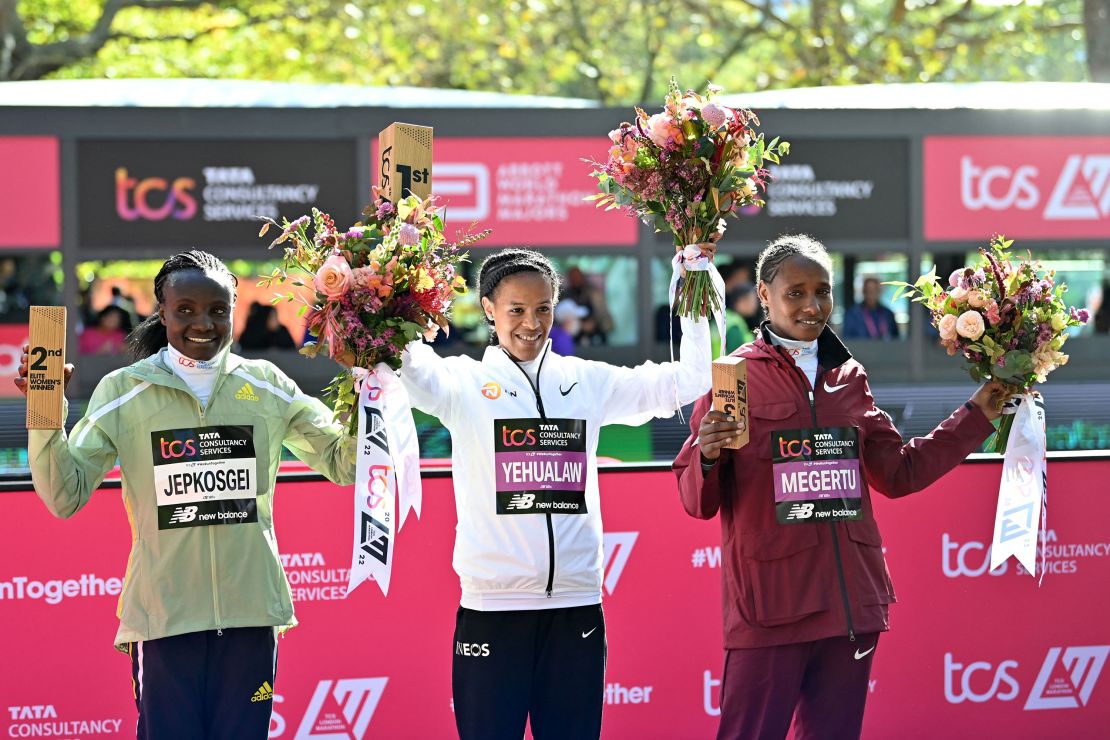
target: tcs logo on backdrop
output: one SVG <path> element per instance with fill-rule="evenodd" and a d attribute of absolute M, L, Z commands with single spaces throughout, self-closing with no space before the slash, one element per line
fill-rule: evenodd
<path fill-rule="evenodd" d="M 181 177 L 174 179 L 172 183 L 161 177 L 153 177 L 141 179 L 131 176 L 126 168 L 121 167 L 116 170 L 115 198 L 117 215 L 125 221 L 135 221 L 141 219 L 151 221 L 160 221 L 170 217 L 179 220 L 189 220 L 197 213 L 197 202 L 193 192 L 197 184 L 193 178 Z"/>

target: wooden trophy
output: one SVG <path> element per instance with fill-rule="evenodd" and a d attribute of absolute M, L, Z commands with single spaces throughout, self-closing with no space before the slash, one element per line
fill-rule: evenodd
<path fill-rule="evenodd" d="M 723 447 L 730 449 L 740 449 L 749 442 L 747 379 L 747 369 L 744 358 L 733 356 L 726 356 L 713 361 L 712 366 L 712 408 L 732 416 L 738 421 L 745 421 L 745 429 Z"/>
<path fill-rule="evenodd" d="M 379 133 L 379 186 L 384 197 L 394 203 L 410 195 L 415 195 L 420 198 L 427 198 L 431 192 L 433 128 L 395 122 Z"/>
<path fill-rule="evenodd" d="M 57 306 L 31 306 L 30 311 L 27 392 L 26 428 L 31 429 L 57 430 L 63 428 L 64 365 L 66 332 L 66 308 Z"/>

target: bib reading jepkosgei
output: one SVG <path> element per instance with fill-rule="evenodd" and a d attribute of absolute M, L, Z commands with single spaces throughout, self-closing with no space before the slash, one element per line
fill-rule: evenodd
<path fill-rule="evenodd" d="M 238 524 L 257 521 L 256 499 L 257 491 L 257 465 L 252 426 L 208 426 L 203 427 L 156 431 L 151 434 L 155 489 L 158 508 L 158 525 L 160 530 L 221 524 Z"/>
<path fill-rule="evenodd" d="M 858 429 L 854 427 L 817 427 L 793 430 L 776 430 L 771 433 L 774 484 L 777 522 L 781 524 L 791 524 L 862 519 L 862 487 L 860 477 Z"/>
<path fill-rule="evenodd" d="M 586 421 L 579 419 L 533 419 L 499 419 L 494 421 L 495 442 L 494 447 L 497 514 L 586 514 L 585 494 L 587 469 L 586 436 Z"/>

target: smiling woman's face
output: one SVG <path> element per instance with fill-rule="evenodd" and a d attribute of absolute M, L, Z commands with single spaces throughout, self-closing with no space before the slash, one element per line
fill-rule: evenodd
<path fill-rule="evenodd" d="M 771 330 L 782 338 L 804 341 L 813 341 L 821 334 L 833 310 L 831 276 L 823 266 L 803 256 L 796 255 L 784 260 L 770 283 L 759 281 L 758 292 L 762 303 L 767 309 Z"/>
<path fill-rule="evenodd" d="M 163 300 L 159 307 L 159 318 L 166 328 L 168 343 L 185 356 L 198 361 L 207 361 L 215 358 L 232 340 L 232 316 L 234 304 L 234 292 L 230 285 L 198 269 L 176 271 L 168 276 L 163 287 Z"/>
<path fill-rule="evenodd" d="M 520 272 L 502 279 L 490 297 L 482 297 L 482 304 L 487 316 L 493 320 L 499 344 L 517 361 L 527 362 L 536 359 L 547 340 L 553 321 L 553 294 L 552 285 L 545 276 L 537 272 Z"/>

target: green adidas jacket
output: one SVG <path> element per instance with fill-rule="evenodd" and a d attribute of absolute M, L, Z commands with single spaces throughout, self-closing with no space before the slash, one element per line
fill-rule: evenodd
<path fill-rule="evenodd" d="M 164 351 L 104 377 L 93 393 L 86 414 L 67 437 L 64 431 L 30 431 L 29 458 L 35 490 L 55 516 L 66 519 L 81 509 L 119 457 L 123 500 L 131 527 L 133 542 L 117 611 L 120 621 L 115 645 L 198 631 L 245 626 L 291 627 L 296 623 L 289 586 L 280 562 L 272 517 L 274 487 L 282 445 L 337 484 L 348 485 L 354 481 L 355 446 L 320 400 L 308 396 L 270 362 L 244 359 L 228 352 L 205 409 L 186 384 L 165 365 Z"/>

